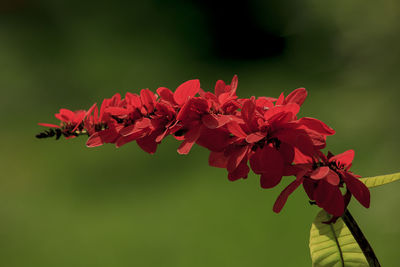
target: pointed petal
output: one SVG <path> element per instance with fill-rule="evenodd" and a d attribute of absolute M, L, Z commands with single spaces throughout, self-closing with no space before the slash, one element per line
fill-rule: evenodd
<path fill-rule="evenodd" d="M 354 150 L 349 150 L 342 153 L 332 157 L 329 160 L 329 162 L 336 162 L 340 165 L 349 166 L 352 162 L 354 158 L 355 153 Z"/>
<path fill-rule="evenodd" d="M 335 131 L 327 125 L 321 121 L 317 119 L 308 117 L 304 117 L 299 120 L 299 124 L 303 125 L 308 128 L 319 133 L 319 134 L 326 135 L 331 135 L 335 134 Z"/>
<path fill-rule="evenodd" d="M 289 103 L 289 104 L 281 106 L 276 106 L 272 108 L 271 108 L 264 113 L 264 118 L 269 121 L 280 121 L 287 122 L 293 119 L 295 119 L 295 115 L 299 112 L 300 108 L 296 103 Z"/>
<path fill-rule="evenodd" d="M 363 183 L 358 179 L 351 174 L 347 172 L 344 172 L 343 179 L 346 184 L 346 186 L 352 194 L 364 207 L 369 208 L 370 202 L 370 192 L 369 190 L 364 183 Z"/>
<path fill-rule="evenodd" d="M 171 103 L 175 103 L 174 97 L 174 93 L 172 93 L 172 91 L 167 88 L 163 87 L 161 87 L 156 90 L 156 91 L 159 96 L 164 100 Z"/>
<path fill-rule="evenodd" d="M 235 74 L 232 79 L 230 86 L 231 87 L 230 90 L 230 96 L 232 96 L 236 95 L 236 92 L 238 84 L 238 78 L 236 74 Z"/>
<path fill-rule="evenodd" d="M 221 94 L 225 93 L 226 84 L 225 83 L 223 80 L 219 80 L 216 82 L 215 89 L 215 94 L 217 97 Z"/>
<path fill-rule="evenodd" d="M 185 139 L 184 140 L 179 147 L 177 151 L 178 151 L 179 154 L 188 154 L 194 144 L 200 136 L 202 128 L 201 126 L 199 127 L 194 127 L 189 130 L 184 136 Z"/>
<path fill-rule="evenodd" d="M 174 98 L 175 102 L 181 106 L 190 98 L 196 95 L 200 88 L 200 84 L 199 80 L 189 80 L 180 85 L 176 90 L 174 94 Z"/>
<path fill-rule="evenodd" d="M 137 139 L 142 137 L 146 134 L 144 130 L 142 129 L 140 130 L 135 132 L 129 135 L 125 136 L 123 136 L 119 137 L 115 143 L 116 147 L 118 148 L 128 143 L 136 140 Z"/>
<path fill-rule="evenodd" d="M 156 98 L 153 92 L 152 92 L 148 89 L 143 89 L 142 91 L 141 89 L 140 95 L 141 101 L 146 108 L 148 113 L 152 113 L 154 109 L 156 101 Z"/>
<path fill-rule="evenodd" d="M 256 107 L 254 102 L 250 99 L 247 99 L 243 104 L 242 111 L 241 109 L 241 114 L 243 119 L 246 123 L 250 123 L 254 116 L 255 107 Z"/>
<path fill-rule="evenodd" d="M 290 103 L 295 103 L 301 106 L 305 100 L 307 96 L 307 92 L 305 88 L 298 88 L 291 92 L 285 99 L 285 104 Z"/>
<path fill-rule="evenodd" d="M 275 105 L 278 106 L 278 105 L 282 105 L 284 101 L 284 96 L 283 92 L 282 92 L 277 100 Z"/>
<path fill-rule="evenodd" d="M 226 124 L 228 129 L 231 134 L 237 137 L 244 138 L 248 137 L 247 136 L 247 135 L 243 130 L 239 124 L 235 121 L 231 121 L 230 123 Z"/>
<path fill-rule="evenodd" d="M 60 126 L 59 125 L 44 123 L 38 123 L 38 125 L 46 127 L 55 128 L 60 128 Z"/>
<path fill-rule="evenodd" d="M 277 213 L 279 213 L 282 209 L 286 202 L 289 196 L 289 195 L 293 193 L 295 189 L 297 189 L 300 184 L 302 183 L 303 179 L 296 179 L 291 183 L 281 192 L 276 201 L 273 207 L 273 211 Z"/>

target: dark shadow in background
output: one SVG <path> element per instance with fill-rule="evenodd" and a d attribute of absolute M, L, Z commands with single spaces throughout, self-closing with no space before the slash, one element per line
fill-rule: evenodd
<path fill-rule="evenodd" d="M 273 29 L 267 25 L 261 23 L 260 19 L 254 11 L 258 8 L 255 1 L 237 1 L 223 0 L 219 1 L 207 0 L 195 0 L 196 4 L 200 7 L 207 22 L 208 30 L 212 39 L 213 52 L 217 58 L 236 60 L 254 60 L 267 58 L 281 55 L 285 49 L 286 43 L 286 39 L 281 36 L 282 29 Z M 269 13 L 274 13 L 275 5 L 279 5 L 279 1 L 269 1 Z"/>

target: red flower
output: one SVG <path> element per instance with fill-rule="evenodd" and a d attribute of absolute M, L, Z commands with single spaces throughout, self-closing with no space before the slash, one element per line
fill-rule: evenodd
<path fill-rule="evenodd" d="M 354 157 L 354 150 L 349 150 L 341 154 L 334 156 L 329 153 L 327 157 L 321 153 L 319 154 L 320 162 L 300 164 L 293 167 L 294 172 L 297 173 L 297 178 L 288 187 L 283 190 L 275 203 L 273 210 L 276 212 L 280 212 L 290 194 L 301 184 L 302 184 L 310 199 L 314 201 L 320 207 L 324 209 L 329 213 L 337 217 L 342 215 L 348 203 L 345 199 L 340 189 L 345 183 L 347 191 L 357 199 L 364 207 L 368 208 L 370 203 L 370 193 L 367 187 L 359 180 L 359 176 L 355 175 L 349 171 Z"/>
<path fill-rule="evenodd" d="M 221 81 L 218 81 L 215 88 L 215 94 L 209 92 L 205 92 L 200 89 L 200 97 L 189 97 L 185 104 L 181 108 L 177 116 L 178 125 L 180 126 L 179 130 L 184 134 L 181 136 L 175 134 L 176 138 L 183 141 L 178 149 L 178 153 L 183 154 L 187 154 L 190 150 L 194 143 L 198 143 L 212 150 L 217 150 L 214 148 L 215 142 L 211 139 L 214 135 L 213 131 L 209 131 L 209 129 L 213 130 L 221 128 L 233 119 L 235 114 L 240 106 L 236 100 L 237 77 L 235 75 L 230 86 Z M 215 134 L 220 137 L 223 135 L 228 135 L 228 131 L 222 131 L 216 130 Z M 187 92 L 194 92 L 194 90 L 188 87 Z"/>
<path fill-rule="evenodd" d="M 270 188 L 276 186 L 281 180 L 283 175 L 288 175 L 291 164 L 314 156 L 320 148 L 325 146 L 326 135 L 331 135 L 335 132 L 319 120 L 309 118 L 297 120 L 297 113 L 307 94 L 305 89 L 297 89 L 286 98 L 282 94 L 278 99 L 262 97 L 256 100 L 255 98 L 241 100 L 242 108 L 240 115 L 226 124 L 229 132 L 234 137 L 228 141 L 229 145 L 223 152 L 219 151 L 211 151 L 209 162 L 211 166 L 227 168 L 229 180 L 234 180 L 247 177 L 249 169 L 247 165 L 248 159 L 252 169 L 256 174 L 260 174 L 260 183 L 262 188 Z"/>
<path fill-rule="evenodd" d="M 38 123 L 38 125 L 53 128 L 57 128 L 57 140 L 61 134 L 67 138 L 73 138 L 78 136 L 77 129 L 80 133 L 83 129 L 83 122 L 86 117 L 91 113 L 95 105 L 94 105 L 88 110 L 90 111 L 80 110 L 76 111 L 72 111 L 68 109 L 60 109 L 59 113 L 55 113 L 55 117 L 60 120 L 60 125 L 51 124 L 45 123 Z"/>

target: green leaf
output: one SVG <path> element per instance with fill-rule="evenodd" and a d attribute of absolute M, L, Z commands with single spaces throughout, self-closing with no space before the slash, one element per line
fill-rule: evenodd
<path fill-rule="evenodd" d="M 396 173 L 394 174 L 384 175 L 372 177 L 362 178 L 359 180 L 362 182 L 369 188 L 375 187 L 393 182 L 397 180 L 400 180 L 400 173 Z"/>
<path fill-rule="evenodd" d="M 333 224 L 324 224 L 323 222 L 329 221 L 332 216 L 323 210 L 321 210 L 318 214 L 313 222 L 310 233 L 310 239 L 309 244 L 313 267 L 324 267 L 328 266 L 335 267 L 344 267 L 369 266 L 369 265 L 365 257 L 358 244 L 341 218 L 340 218 Z"/>

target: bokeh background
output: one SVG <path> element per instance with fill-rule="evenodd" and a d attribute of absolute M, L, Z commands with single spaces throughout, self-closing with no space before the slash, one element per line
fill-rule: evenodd
<path fill-rule="evenodd" d="M 258 177 L 250 173 L 248 180 L 228 182 L 225 170 L 208 167 L 206 149 L 195 147 L 187 157 L 176 154 L 178 143 L 170 137 L 164 141 L 155 155 L 149 155 L 139 149 L 134 142 L 116 150 L 112 145 L 91 149 L 85 147 L 85 138 L 66 140 L 38 140 L 33 137 L 43 129 L 36 122 L 57 123 L 53 115 L 59 108 L 82 109 L 115 93 L 136 92 L 143 88 L 169 87 L 173 90 L 184 81 L 199 77 L 203 88 L 212 90 L 216 80 L 222 79 L 229 82 L 235 73 L 239 76 L 238 96 L 277 96 L 299 87 L 307 87 L 309 94 L 300 115 L 317 117 L 337 130 L 337 134 L 328 139 L 328 148 L 336 154 L 352 148 L 357 152 L 352 171 L 364 176 L 370 176 L 400 171 L 399 157 L 400 43 L 400 1 L 386 0 L 377 2 L 356 0 L 320 1 L 315 0 L 253 1 L 185 1 L 181 0 L 107 1 L 2 0 L 0 4 L 0 111 L 1 116 L 0 235 L 0 265 L 9 267 L 40 266 L 174 266 L 311 266 L 308 245 L 310 224 L 319 209 L 309 205 L 302 189 L 294 193 L 280 214 L 272 213 L 272 206 L 278 194 L 292 178 L 286 178 L 278 188 L 264 190 L 259 187 Z M 372 204 L 369 210 L 364 209 L 353 199 L 350 208 L 375 250 L 383 266 L 398 266 L 400 238 L 400 182 L 372 190 Z"/>

